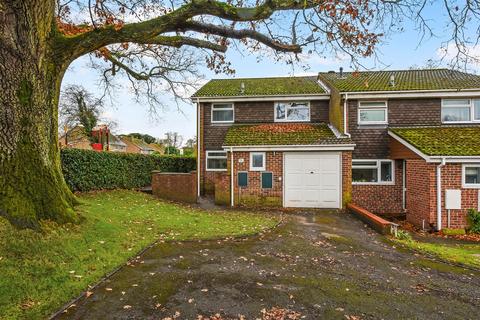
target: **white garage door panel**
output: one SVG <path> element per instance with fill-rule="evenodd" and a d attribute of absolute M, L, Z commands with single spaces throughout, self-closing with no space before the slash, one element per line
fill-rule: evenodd
<path fill-rule="evenodd" d="M 305 207 L 328 208 L 339 208 L 341 187 L 340 180 L 341 174 L 340 153 L 318 153 L 285 153 L 284 165 L 285 169 L 285 194 L 284 205 L 287 207 Z"/>

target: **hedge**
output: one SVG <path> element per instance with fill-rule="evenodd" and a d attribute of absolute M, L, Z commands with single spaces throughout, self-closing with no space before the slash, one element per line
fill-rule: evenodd
<path fill-rule="evenodd" d="M 168 172 L 189 172 L 195 170 L 196 166 L 196 159 L 192 157 L 132 154 L 126 153 L 100 152 L 76 149 L 61 149 L 61 160 L 63 173 L 66 181 L 72 191 L 87 191 L 105 189 L 131 189 L 138 188 L 150 185 L 151 181 L 151 171 L 156 170 Z"/>

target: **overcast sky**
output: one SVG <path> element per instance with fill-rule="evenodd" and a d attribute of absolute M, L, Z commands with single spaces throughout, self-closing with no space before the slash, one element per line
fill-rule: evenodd
<path fill-rule="evenodd" d="M 164 138 L 165 132 L 172 131 L 178 132 L 186 139 L 193 137 L 196 131 L 195 106 L 191 103 L 181 105 L 182 112 L 178 111 L 176 105 L 172 103 L 169 95 L 164 96 L 165 104 L 171 106 L 160 113 L 162 119 L 158 120 L 152 119 L 146 106 L 135 103 L 133 94 L 127 90 L 116 93 L 114 106 L 107 109 L 105 116 L 114 120 L 118 123 L 117 133 L 128 133 L 135 132 L 146 133 L 156 137 Z M 429 59 L 438 59 L 441 55 L 439 51 L 445 38 L 441 36 L 425 39 L 419 44 L 420 36 L 412 26 L 407 26 L 408 31 L 392 36 L 378 47 L 378 57 L 381 62 L 370 59 L 363 60 L 362 63 L 370 68 L 381 69 L 407 69 L 413 66 L 424 66 Z M 245 56 L 231 49 L 227 55 L 237 73 L 234 77 L 254 77 L 314 74 L 325 71 L 336 70 L 342 65 L 346 72 L 350 70 L 349 61 L 340 59 L 334 56 L 304 56 L 304 62 L 309 65 L 309 70 L 305 71 L 301 69 L 293 70 L 291 66 L 274 62 L 267 57 L 258 62 L 255 55 Z M 86 66 L 88 59 L 84 57 L 74 62 L 65 75 L 63 86 L 70 84 L 80 84 L 96 95 L 102 94 L 98 87 L 98 74 Z M 445 19 L 434 10 L 428 14 L 438 36 L 445 34 Z M 228 76 L 214 74 L 206 68 L 201 69 L 205 77 L 205 81 L 212 78 L 224 78 Z"/>

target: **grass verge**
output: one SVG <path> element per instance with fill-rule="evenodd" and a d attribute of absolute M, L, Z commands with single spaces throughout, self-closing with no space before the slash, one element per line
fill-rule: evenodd
<path fill-rule="evenodd" d="M 462 244 L 454 243 L 450 244 L 440 243 L 430 243 L 407 239 L 405 240 L 400 240 L 396 239 L 395 241 L 408 248 L 431 255 L 433 255 L 443 260 L 453 263 L 475 268 L 480 270 L 480 245 L 476 244 Z"/>
<path fill-rule="evenodd" d="M 0 318 L 5 319 L 27 318 L 32 319 L 44 318 L 59 308 L 116 267 L 124 263 L 137 252 L 157 239 L 174 240 L 205 239 L 232 236 L 250 235 L 272 227 L 279 222 L 275 217 L 244 212 L 209 212 L 161 201 L 149 195 L 132 191 L 119 190 L 113 191 L 84 194 L 79 197 L 83 203 L 78 209 L 85 219 L 80 225 L 66 225 L 60 226 L 44 222 L 42 233 L 26 230 L 16 230 L 5 220 L 0 217 Z"/>

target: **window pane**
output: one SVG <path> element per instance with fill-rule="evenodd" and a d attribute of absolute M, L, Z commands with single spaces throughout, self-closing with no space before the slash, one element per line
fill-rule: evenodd
<path fill-rule="evenodd" d="M 247 187 L 248 185 L 248 173 L 246 172 L 239 172 L 238 175 L 238 186 L 241 187 Z"/>
<path fill-rule="evenodd" d="M 252 167 L 257 168 L 262 168 L 263 166 L 263 154 L 253 154 L 252 157 Z"/>
<path fill-rule="evenodd" d="M 480 167 L 466 167 L 465 170 L 465 183 L 470 184 L 480 184 Z"/>
<path fill-rule="evenodd" d="M 233 121 L 233 110 L 214 110 L 213 113 L 213 117 L 212 121 L 217 122 Z"/>
<path fill-rule="evenodd" d="M 352 163 L 353 166 L 371 166 L 375 167 L 377 166 L 377 162 L 375 161 L 360 161 L 354 160 Z"/>
<path fill-rule="evenodd" d="M 268 188 L 272 188 L 273 186 L 273 174 L 270 172 L 263 172 L 261 178 L 262 184 L 262 188 L 266 189 Z"/>
<path fill-rule="evenodd" d="M 208 152 L 208 157 L 226 157 L 226 152 Z"/>
<path fill-rule="evenodd" d="M 468 106 L 470 103 L 469 99 L 446 99 L 442 101 L 442 105 L 447 106 Z"/>
<path fill-rule="evenodd" d="M 360 101 L 360 106 L 363 107 L 386 107 L 386 102 L 382 101 L 378 102 L 368 101 L 362 101 L 361 103 Z"/>
<path fill-rule="evenodd" d="M 352 176 L 353 182 L 377 182 L 377 169 L 360 169 L 354 168 L 352 171 Z"/>
<path fill-rule="evenodd" d="M 207 168 L 210 169 L 226 169 L 227 167 L 227 159 L 207 159 Z"/>
<path fill-rule="evenodd" d="M 276 109 L 276 119 L 285 119 L 285 105 L 283 104 L 277 104 Z"/>
<path fill-rule="evenodd" d="M 296 107 L 291 107 L 287 109 L 287 119 L 291 121 L 305 121 L 309 120 L 309 115 L 310 111 L 308 107 L 304 106 L 294 106 Z"/>
<path fill-rule="evenodd" d="M 390 162 L 384 161 L 386 162 L 381 162 L 380 171 L 381 169 L 381 181 L 384 182 L 391 182 L 393 181 L 392 168 L 392 162 Z"/>
<path fill-rule="evenodd" d="M 226 109 L 231 109 L 233 108 L 232 104 L 217 104 L 213 105 L 213 108 L 216 109 L 223 109 L 228 108 Z"/>
<path fill-rule="evenodd" d="M 474 100 L 474 118 L 475 116 L 474 120 L 480 120 L 480 100 Z"/>
<path fill-rule="evenodd" d="M 385 109 L 362 109 L 364 110 L 360 110 L 360 121 L 363 122 L 385 122 L 386 120 L 386 114 Z"/>
<path fill-rule="evenodd" d="M 443 107 L 442 110 L 442 121 L 470 121 L 470 107 Z"/>

